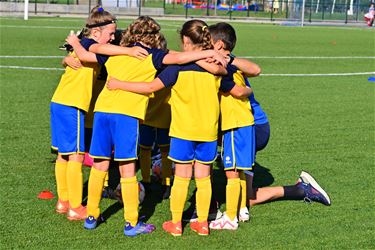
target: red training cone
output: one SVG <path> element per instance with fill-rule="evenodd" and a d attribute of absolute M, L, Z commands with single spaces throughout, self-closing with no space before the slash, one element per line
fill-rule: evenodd
<path fill-rule="evenodd" d="M 53 193 L 47 190 L 43 190 L 45 191 L 40 192 L 38 196 L 37 197 L 37 198 L 42 199 L 53 199 L 55 197 Z"/>

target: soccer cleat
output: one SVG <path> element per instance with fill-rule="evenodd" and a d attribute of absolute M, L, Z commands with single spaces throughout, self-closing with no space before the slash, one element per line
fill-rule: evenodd
<path fill-rule="evenodd" d="M 297 186 L 303 189 L 305 194 L 305 200 L 309 202 L 313 201 L 321 203 L 328 206 L 332 204 L 328 195 L 312 176 L 308 173 L 304 171 L 302 171 L 300 175 L 299 181 L 297 184 Z"/>
<path fill-rule="evenodd" d="M 221 230 L 225 229 L 230 230 L 237 230 L 238 228 L 238 220 L 236 216 L 232 221 L 224 212 L 224 214 L 220 219 L 213 221 L 211 221 L 209 227 L 212 229 Z"/>
<path fill-rule="evenodd" d="M 206 221 L 202 222 L 194 221 L 190 223 L 190 228 L 199 235 L 205 236 L 209 235 L 209 229 L 208 222 Z"/>
<path fill-rule="evenodd" d="M 147 224 L 143 222 L 139 221 L 136 226 L 133 227 L 129 222 L 126 222 L 125 226 L 124 227 L 124 235 L 127 236 L 132 237 L 136 236 L 140 234 L 148 234 L 152 232 L 156 229 L 154 225 L 152 224 Z"/>
<path fill-rule="evenodd" d="M 69 201 L 63 201 L 59 199 L 58 200 L 58 201 L 56 205 L 56 212 L 60 214 L 64 214 L 68 212 L 69 206 Z"/>
<path fill-rule="evenodd" d="M 247 207 L 244 207 L 240 209 L 239 214 L 239 221 L 244 222 L 249 221 L 250 217 L 249 211 Z"/>
<path fill-rule="evenodd" d="M 181 236 L 182 234 L 182 227 L 181 222 L 174 223 L 171 221 L 166 221 L 168 222 L 164 222 L 162 226 L 164 231 L 165 231 L 174 236 Z"/>
<path fill-rule="evenodd" d="M 96 219 L 92 216 L 89 216 L 85 219 L 84 224 L 84 228 L 90 230 L 95 229 L 97 227 L 99 220 L 100 216 L 98 219 Z"/>
<path fill-rule="evenodd" d="M 80 207 L 76 208 L 72 208 L 70 207 L 68 211 L 67 216 L 68 220 L 72 220 L 70 221 L 77 220 L 82 220 L 86 219 L 87 215 L 87 211 L 86 207 L 85 207 L 81 205 Z"/>

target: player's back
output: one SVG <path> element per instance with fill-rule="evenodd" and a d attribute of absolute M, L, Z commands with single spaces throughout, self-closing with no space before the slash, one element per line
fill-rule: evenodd
<path fill-rule="evenodd" d="M 218 91 L 219 91 L 221 77 L 213 75 L 200 67 L 194 63 L 183 65 L 178 68 L 178 77 L 176 83 L 172 86 L 170 105 L 171 103 L 172 116 L 170 135 L 173 136 L 184 139 L 198 141 L 212 141 L 217 139 L 217 134 L 219 111 Z"/>
<path fill-rule="evenodd" d="M 149 97 L 146 95 L 129 92 L 121 90 L 109 90 L 108 88 L 104 88 L 99 96 L 95 106 L 95 112 L 100 112 L 124 114 L 144 120 L 146 110 L 148 103 Z M 153 53 L 150 53 L 143 61 L 130 56 L 111 56 L 105 64 L 108 73 L 108 77 L 113 77 L 121 81 L 138 82 L 151 82 L 155 77 L 157 70 L 155 67 L 153 60 Z"/>

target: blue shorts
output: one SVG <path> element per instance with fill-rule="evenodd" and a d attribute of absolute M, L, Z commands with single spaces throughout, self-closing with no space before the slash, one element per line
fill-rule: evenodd
<path fill-rule="evenodd" d="M 97 159 L 111 159 L 112 151 L 114 151 L 114 161 L 128 161 L 137 159 L 138 129 L 139 123 L 137 118 L 136 118 L 121 114 L 106 113 L 100 112 L 95 112 L 94 117 L 94 122 L 92 140 L 90 150 L 90 156 Z"/>
<path fill-rule="evenodd" d="M 256 124 L 255 127 L 255 133 L 256 139 L 255 137 L 256 147 L 256 152 L 260 151 L 266 147 L 268 143 L 270 136 L 270 127 L 269 123 L 264 123 L 266 124 Z"/>
<path fill-rule="evenodd" d="M 251 170 L 254 163 L 255 153 L 255 129 L 253 125 L 224 131 L 222 145 L 223 149 L 222 154 L 223 165 L 225 170 L 239 169 L 240 170 Z"/>
<path fill-rule="evenodd" d="M 216 157 L 217 147 L 217 141 L 209 142 L 203 142 L 191 141 L 172 137 L 171 142 L 169 156 L 168 158 L 175 162 L 180 163 L 190 163 L 196 161 L 205 164 L 210 164 L 215 161 Z"/>
<path fill-rule="evenodd" d="M 84 134 L 84 122 L 85 112 L 75 107 L 68 106 L 51 102 L 50 107 L 51 136 L 52 140 L 52 148 L 58 152 L 63 155 L 67 155 L 77 153 L 85 153 Z"/>
<path fill-rule="evenodd" d="M 167 129 L 157 128 L 142 124 L 139 129 L 140 133 L 140 145 L 142 148 L 151 149 L 155 141 L 158 146 L 158 147 L 162 147 L 169 146 L 170 142 L 169 131 L 169 129 Z"/>

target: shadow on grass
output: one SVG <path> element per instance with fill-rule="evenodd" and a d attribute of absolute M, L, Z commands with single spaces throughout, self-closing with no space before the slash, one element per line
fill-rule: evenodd
<path fill-rule="evenodd" d="M 213 176 L 212 185 L 212 195 L 211 208 L 215 206 L 215 205 L 219 207 L 226 202 L 226 187 L 227 181 L 224 169 L 220 166 L 216 166 L 212 171 L 212 178 Z M 264 187 L 272 185 L 274 181 L 274 177 L 270 171 L 267 167 L 263 166 L 256 162 L 254 168 L 253 166 L 254 178 L 253 187 L 255 188 Z M 184 212 L 184 217 L 190 217 L 193 215 L 195 207 L 195 196 L 196 190 L 194 190 L 193 195 L 189 198 L 190 206 Z"/>

